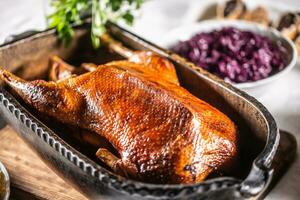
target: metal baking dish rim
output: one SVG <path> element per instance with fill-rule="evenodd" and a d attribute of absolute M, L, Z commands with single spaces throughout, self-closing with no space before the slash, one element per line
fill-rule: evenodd
<path fill-rule="evenodd" d="M 183 63 L 189 66 L 203 77 L 211 81 L 215 81 L 218 85 L 229 92 L 235 93 L 254 106 L 259 110 L 267 123 L 269 132 L 265 147 L 261 153 L 256 158 L 253 162 L 253 165 L 249 174 L 245 180 L 240 180 L 235 178 L 225 177 L 210 179 L 200 183 L 194 184 L 152 184 L 130 180 L 114 174 L 103 168 L 79 152 L 69 145 L 46 126 L 33 116 L 24 108 L 3 88 L 0 89 L 0 102 L 19 120 L 28 128 L 32 130 L 41 139 L 57 151 L 59 154 L 67 159 L 86 173 L 97 178 L 101 181 L 107 184 L 108 187 L 118 190 L 122 189 L 122 192 L 133 195 L 139 195 L 143 197 L 157 197 L 164 198 L 164 195 L 166 199 L 170 198 L 169 194 L 176 191 L 177 195 L 171 197 L 193 194 L 209 192 L 220 189 L 231 188 L 241 192 L 235 196 L 239 197 L 249 197 L 254 196 L 261 192 L 267 185 L 270 181 L 272 174 L 271 164 L 279 143 L 279 132 L 275 120 L 266 108 L 254 98 L 232 86 L 224 81 L 189 62 L 175 54 L 165 50 L 114 24 L 109 22 L 110 28 L 116 28 L 121 30 L 134 39 L 147 44 L 146 46 L 152 45 L 152 48 L 171 60 Z M 18 35 L 16 39 L 4 44 L 0 45 L 2 49 L 12 45 L 16 45 L 20 43 L 27 42 L 46 35 L 53 34 L 56 30 L 49 29 L 41 32 L 32 32 L 33 34 Z M 158 194 L 156 191 L 163 188 L 164 194 Z M 169 192 L 165 190 L 170 190 Z"/>

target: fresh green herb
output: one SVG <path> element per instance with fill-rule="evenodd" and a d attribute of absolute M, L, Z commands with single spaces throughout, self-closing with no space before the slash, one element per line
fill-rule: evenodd
<path fill-rule="evenodd" d="M 54 12 L 48 17 L 50 27 L 57 29 L 59 38 L 63 40 L 68 44 L 71 40 L 74 33 L 72 27 L 73 24 L 82 24 L 81 16 L 85 14 L 92 14 L 92 19 L 91 36 L 93 45 L 96 49 L 100 44 L 99 36 L 106 32 L 105 25 L 107 21 L 111 21 L 115 22 L 119 20 L 123 20 L 130 25 L 133 23 L 134 17 L 134 11 L 139 9 L 144 0 L 78 0 L 52 0 L 51 6 L 54 8 Z"/>

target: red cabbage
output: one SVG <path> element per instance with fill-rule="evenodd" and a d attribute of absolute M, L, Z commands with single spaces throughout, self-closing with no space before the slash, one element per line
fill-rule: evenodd
<path fill-rule="evenodd" d="M 173 51 L 197 65 L 222 78 L 227 81 L 237 83 L 249 82 L 263 79 L 283 69 L 287 63 L 287 51 L 279 41 L 273 42 L 267 37 L 248 31 L 244 31 L 231 27 L 230 27 L 206 33 L 199 33 L 195 35 L 190 39 L 186 41 L 180 42 L 172 48 Z"/>

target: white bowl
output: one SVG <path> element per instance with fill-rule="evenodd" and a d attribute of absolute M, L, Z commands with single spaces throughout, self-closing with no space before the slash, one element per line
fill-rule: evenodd
<path fill-rule="evenodd" d="M 175 28 L 165 35 L 160 44 L 163 47 L 169 49 L 180 41 L 184 41 L 190 39 L 194 35 L 198 33 L 205 32 L 209 32 L 214 30 L 218 30 L 224 27 L 232 27 L 257 33 L 261 35 L 269 37 L 272 41 L 276 41 L 280 40 L 283 46 L 287 49 L 288 53 L 288 63 L 286 67 L 282 70 L 272 75 L 267 78 L 252 82 L 240 83 L 233 84 L 238 88 L 243 90 L 253 96 L 258 97 L 265 93 L 267 90 L 267 88 L 272 86 L 272 82 L 278 79 L 292 69 L 295 65 L 298 57 L 296 48 L 293 42 L 289 39 L 282 36 L 280 32 L 273 28 L 263 26 L 256 23 L 238 20 L 206 20 L 197 23 L 193 23 L 189 24 L 179 27 Z"/>

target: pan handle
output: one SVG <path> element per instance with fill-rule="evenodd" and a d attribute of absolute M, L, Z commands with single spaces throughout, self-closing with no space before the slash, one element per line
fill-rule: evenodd
<path fill-rule="evenodd" d="M 240 190 L 241 196 L 245 198 L 245 199 L 260 195 L 262 194 L 272 180 L 274 170 L 272 169 L 264 169 L 260 168 L 254 163 L 250 173 L 248 176 L 241 184 Z"/>
<path fill-rule="evenodd" d="M 40 31 L 33 30 L 29 30 L 24 32 L 23 32 L 19 34 L 14 34 L 7 37 L 5 39 L 3 44 L 1 44 L 1 46 L 6 45 L 6 44 L 14 42 L 25 38 L 35 34 L 39 32 Z"/>

